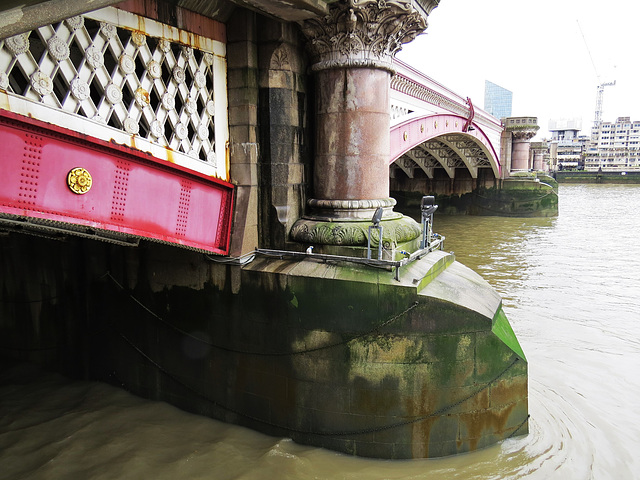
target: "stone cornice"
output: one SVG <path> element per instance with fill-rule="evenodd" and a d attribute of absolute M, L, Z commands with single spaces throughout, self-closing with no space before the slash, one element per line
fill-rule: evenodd
<path fill-rule="evenodd" d="M 401 48 L 403 44 L 410 41 L 427 28 L 426 15 L 438 2 L 428 2 L 430 7 L 416 9 L 412 2 L 400 0 L 339 0 L 329 6 L 329 14 L 323 17 L 304 21 L 301 29 L 308 41 L 307 46 L 313 61 L 312 70 L 316 71 L 329 68 L 358 67 L 379 68 L 393 72 L 392 58 Z"/>
<path fill-rule="evenodd" d="M 445 96 L 425 86 L 420 84 L 401 74 L 395 74 L 391 80 L 391 89 L 392 89 L 428 103 L 432 105 L 437 106 L 462 116 L 467 116 L 469 112 L 469 108 L 451 100 Z"/>

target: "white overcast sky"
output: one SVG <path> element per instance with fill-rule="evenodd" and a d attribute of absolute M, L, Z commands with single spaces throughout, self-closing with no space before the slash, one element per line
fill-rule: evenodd
<path fill-rule="evenodd" d="M 597 84 L 616 80 L 616 86 L 605 87 L 603 121 L 615 121 L 618 116 L 630 116 L 632 120 L 640 120 L 640 0 L 441 0 L 440 5 L 430 13 L 428 31 L 403 47 L 398 57 L 464 97 L 470 97 L 476 106 L 484 107 L 484 79 L 513 91 L 513 116 L 537 116 L 540 128 L 537 138 L 549 137 L 548 128 L 549 118 L 582 118 L 582 134 L 588 134 L 593 123 Z"/>

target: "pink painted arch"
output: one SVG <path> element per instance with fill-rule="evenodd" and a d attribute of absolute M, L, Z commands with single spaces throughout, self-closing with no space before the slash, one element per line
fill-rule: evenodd
<path fill-rule="evenodd" d="M 467 119 L 461 116 L 448 114 L 438 114 L 413 118 L 392 127 L 390 133 L 390 165 L 404 154 L 419 145 L 444 134 L 457 133 L 462 134 L 472 139 L 483 151 L 489 160 L 495 176 L 499 178 L 501 174 L 501 167 L 498 155 L 491 141 L 482 129 L 477 124 L 473 123 L 473 130 L 466 132 L 462 131 Z"/>

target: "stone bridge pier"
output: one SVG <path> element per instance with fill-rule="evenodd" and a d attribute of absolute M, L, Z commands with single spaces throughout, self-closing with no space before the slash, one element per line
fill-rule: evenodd
<path fill-rule="evenodd" d="M 507 119 L 507 123 L 504 130 L 512 135 L 512 140 L 511 163 L 510 172 L 528 171 L 531 168 L 529 164 L 530 156 L 530 141 L 535 135 L 539 129 L 537 122 L 537 118 L 531 117 L 512 117 Z"/>
<path fill-rule="evenodd" d="M 416 222 L 392 210 L 396 201 L 389 197 L 390 109 L 389 104 L 390 81 L 393 73 L 392 58 L 401 47 L 427 27 L 426 17 L 437 4 L 437 0 L 424 0 L 419 2 L 351 0 L 332 3 L 328 16 L 305 21 L 302 28 L 313 63 L 311 68 L 316 78 L 316 135 L 313 196 L 307 203 L 308 213 L 293 226 L 290 236 L 296 241 L 319 246 L 326 251 L 332 250 L 332 246 L 365 247 L 372 216 L 378 207 L 383 207 L 383 242 L 391 248 L 419 237 L 420 229 Z"/>

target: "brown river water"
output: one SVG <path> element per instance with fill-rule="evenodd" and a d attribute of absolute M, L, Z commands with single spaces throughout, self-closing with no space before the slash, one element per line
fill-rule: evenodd
<path fill-rule="evenodd" d="M 288 439 L 270 437 L 245 429 L 186 413 L 164 403 L 144 400 L 104 383 L 71 381 L 58 375 L 44 373 L 29 365 L 3 365 L 0 369 L 0 479 L 219 479 L 556 479 L 567 480 L 640 479 L 640 208 L 640 186 L 594 185 L 560 185 L 560 216 L 550 219 L 435 216 L 435 231 L 446 235 L 446 250 L 454 251 L 460 261 L 480 273 L 503 295 L 505 310 L 529 360 L 530 433 L 474 453 L 434 460 L 386 461 L 356 458 L 297 444 Z"/>

